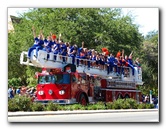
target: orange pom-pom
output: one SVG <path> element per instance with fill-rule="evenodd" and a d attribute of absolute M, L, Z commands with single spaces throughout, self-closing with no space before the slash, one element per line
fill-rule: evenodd
<path fill-rule="evenodd" d="M 102 48 L 102 52 L 105 52 L 109 50 L 106 48 Z"/>
<path fill-rule="evenodd" d="M 109 55 L 109 51 L 107 51 L 106 50 L 105 55 Z"/>
<path fill-rule="evenodd" d="M 54 33 L 52 36 L 53 41 L 54 40 L 56 39 L 56 35 Z"/>
<path fill-rule="evenodd" d="M 118 52 L 116 56 L 116 57 L 120 57 L 121 56 L 121 52 Z"/>

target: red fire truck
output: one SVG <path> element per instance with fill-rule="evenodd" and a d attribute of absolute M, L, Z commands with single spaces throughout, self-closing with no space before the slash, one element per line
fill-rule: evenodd
<path fill-rule="evenodd" d="M 37 91 L 37 95 L 34 101 L 39 102 L 46 103 L 50 101 L 61 104 L 70 104 L 79 103 L 85 106 L 87 103 L 91 103 L 99 101 L 107 102 L 111 102 L 119 98 L 132 98 L 140 102 L 142 97 L 141 96 L 141 92 L 137 89 L 137 85 L 143 85 L 142 78 L 142 72 L 141 68 L 134 67 L 134 71 L 135 73 L 133 77 L 132 73 L 132 69 L 129 67 L 125 67 L 126 71 L 129 71 L 125 75 L 121 74 L 120 76 L 115 74 L 114 72 L 107 74 L 106 70 L 102 70 L 98 68 L 90 68 L 90 69 L 83 65 L 77 66 L 74 64 L 72 64 L 72 58 L 64 56 L 66 63 L 62 63 L 62 55 L 57 55 L 56 61 L 52 61 L 54 55 L 50 52 L 50 59 L 46 60 L 47 55 L 48 53 L 44 51 L 40 50 L 38 53 L 38 57 L 34 58 L 35 53 L 35 49 L 31 54 L 31 62 L 24 62 L 24 58 L 27 54 L 27 52 L 21 52 L 20 63 L 24 65 L 29 65 L 42 68 L 42 73 L 36 73 L 38 79 L 38 83 L 36 87 Z M 81 60 L 76 58 L 75 60 Z M 83 60 L 86 61 L 88 60 Z"/>

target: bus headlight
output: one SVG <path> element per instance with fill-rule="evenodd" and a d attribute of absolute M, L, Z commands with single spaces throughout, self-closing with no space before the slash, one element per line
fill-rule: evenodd
<path fill-rule="evenodd" d="M 65 91 L 64 90 L 60 90 L 59 93 L 60 95 L 64 95 L 65 93 Z"/>

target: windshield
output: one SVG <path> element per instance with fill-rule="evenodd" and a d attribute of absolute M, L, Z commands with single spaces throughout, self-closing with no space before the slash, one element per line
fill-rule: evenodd
<path fill-rule="evenodd" d="M 38 80 L 38 84 L 46 84 L 53 83 L 56 84 L 54 83 L 59 84 L 69 84 L 70 82 L 70 75 L 68 74 L 59 74 L 55 75 L 51 75 L 39 76 Z"/>

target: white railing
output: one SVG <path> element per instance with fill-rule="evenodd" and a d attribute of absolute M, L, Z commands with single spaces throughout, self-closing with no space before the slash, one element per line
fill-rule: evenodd
<path fill-rule="evenodd" d="M 33 50 L 31 54 L 30 62 L 27 61 L 27 52 L 23 51 L 21 54 L 20 59 L 20 64 L 33 66 L 38 67 L 44 68 L 42 67 L 49 68 L 62 68 L 66 65 L 68 64 L 72 64 L 72 57 L 59 55 L 60 54 L 49 53 L 45 52 L 47 51 L 39 50 L 38 55 L 38 56 L 36 59 L 35 56 L 36 50 Z M 103 66 L 103 68 L 99 67 L 99 65 L 91 65 L 96 62 L 93 61 L 88 59 L 83 59 L 77 58 L 75 57 L 74 61 L 74 65 L 76 65 L 77 66 L 77 70 L 79 70 L 79 69 L 91 74 L 97 74 L 101 75 L 108 76 L 107 73 L 107 65 Z M 142 72 L 141 68 L 134 67 L 134 77 L 132 74 L 132 69 L 129 67 L 122 66 L 120 67 L 121 71 L 123 67 L 123 69 L 127 69 L 129 70 L 127 76 L 122 76 L 121 77 L 122 80 L 126 81 L 130 81 L 139 82 L 137 83 L 141 85 L 143 84 L 142 79 Z M 112 73 L 108 75 L 111 76 L 112 76 L 116 77 L 117 76 L 115 72 Z M 47 61 L 47 55 L 49 54 L 49 57 Z M 56 56 L 56 60 L 55 61 L 54 56 Z M 77 61 L 79 62 L 79 66 L 78 66 Z M 65 63 L 63 60 L 64 57 Z M 122 75 L 121 72 L 120 70 L 120 74 Z M 90 65 L 87 64 L 89 63 Z"/>

